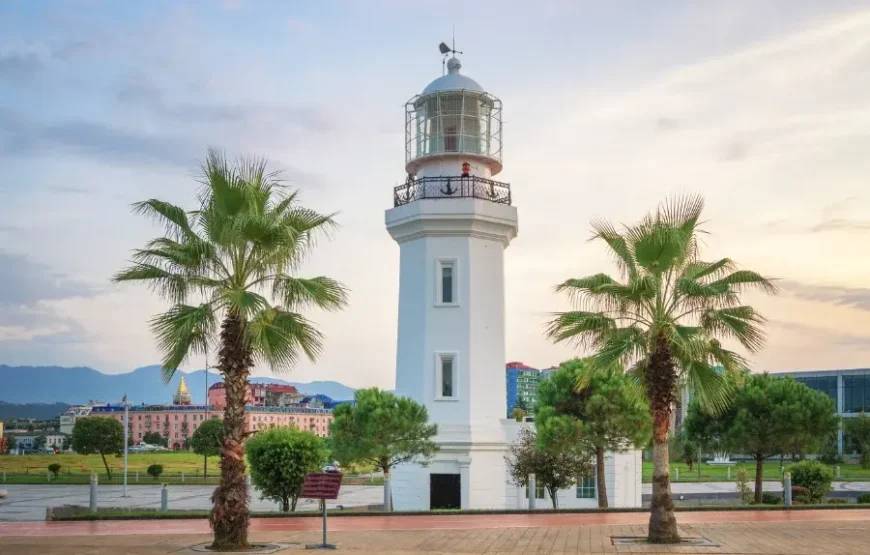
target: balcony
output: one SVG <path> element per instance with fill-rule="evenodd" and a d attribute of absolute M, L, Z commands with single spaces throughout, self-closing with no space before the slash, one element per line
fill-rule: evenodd
<path fill-rule="evenodd" d="M 511 194 L 509 184 L 475 176 L 464 177 L 458 176 L 439 176 L 437 177 L 426 177 L 406 182 L 407 183 L 394 188 L 394 206 L 398 207 L 417 200 L 427 199 L 474 198 L 485 200 L 499 204 L 511 205 Z"/>

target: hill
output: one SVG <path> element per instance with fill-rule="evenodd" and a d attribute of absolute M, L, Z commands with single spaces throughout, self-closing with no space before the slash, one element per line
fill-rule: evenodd
<path fill-rule="evenodd" d="M 183 374 L 195 403 L 204 403 L 206 395 L 206 374 L 204 370 L 188 372 L 177 372 L 169 384 L 163 384 L 159 364 L 138 368 L 129 373 L 115 374 L 104 374 L 89 367 L 27 366 L 14 366 L 0 365 L 0 400 L 9 403 L 51 403 L 84 404 L 90 401 L 119 402 L 126 393 L 131 404 L 170 403 Z M 274 378 L 254 377 L 251 381 L 259 383 L 270 382 L 293 385 L 303 392 L 312 394 L 321 393 L 338 400 L 352 398 L 355 390 L 336 381 L 291 382 Z M 212 371 L 208 373 L 208 386 L 220 380 L 219 375 Z"/>
<path fill-rule="evenodd" d="M 54 418 L 63 413 L 69 408 L 69 405 L 64 403 L 29 403 L 19 404 L 0 401 L 0 420 L 23 419 L 29 419 L 44 420 Z"/>

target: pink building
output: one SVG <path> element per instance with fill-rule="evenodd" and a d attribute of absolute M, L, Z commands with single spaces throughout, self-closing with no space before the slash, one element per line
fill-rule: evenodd
<path fill-rule="evenodd" d="M 158 433 L 161 437 L 168 438 L 169 448 L 176 450 L 182 449 L 185 442 L 206 419 L 222 419 L 225 402 L 225 393 L 222 388 L 209 389 L 209 401 L 213 400 L 212 391 L 223 393 L 223 402 L 220 407 L 189 404 L 186 386 L 183 382 L 175 396 L 176 405 L 138 405 L 129 407 L 129 431 L 134 443 L 139 444 L 147 432 Z M 245 411 L 245 431 L 254 431 L 283 426 L 293 426 L 299 429 L 313 432 L 322 437 L 328 436 L 330 424 L 333 418 L 331 410 L 319 408 L 289 407 L 272 407 L 247 405 Z M 120 405 L 93 406 L 89 417 L 103 417 L 116 419 L 123 424 L 124 418 L 124 407 Z M 220 393 L 215 398 L 220 399 Z M 279 386 L 285 388 L 290 386 Z"/>
<path fill-rule="evenodd" d="M 270 404 L 273 399 L 277 400 L 282 395 L 297 395 L 303 397 L 294 386 L 272 383 L 249 383 L 246 398 L 246 404 L 256 406 L 265 406 Z M 208 404 L 212 406 L 215 410 L 223 410 L 226 405 L 226 393 L 223 382 L 218 382 L 209 387 L 208 394 Z"/>

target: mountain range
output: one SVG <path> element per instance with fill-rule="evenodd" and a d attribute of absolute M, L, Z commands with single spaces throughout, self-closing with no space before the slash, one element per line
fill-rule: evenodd
<path fill-rule="evenodd" d="M 125 394 L 131 404 L 149 404 L 170 403 L 183 375 L 195 403 L 202 404 L 206 397 L 206 372 L 202 370 L 187 372 L 177 371 L 168 385 L 163 383 L 159 365 L 141 367 L 127 373 L 115 374 L 105 374 L 89 367 L 27 366 L 16 366 L 0 365 L 0 400 L 9 403 L 52 403 L 85 404 L 90 401 L 120 402 Z M 280 383 L 294 386 L 302 392 L 312 394 L 322 393 L 336 400 L 352 399 L 356 390 L 336 381 L 291 382 L 273 378 L 253 377 L 251 381 L 257 383 Z M 207 377 L 209 385 L 221 380 L 219 374 L 211 370 Z"/>

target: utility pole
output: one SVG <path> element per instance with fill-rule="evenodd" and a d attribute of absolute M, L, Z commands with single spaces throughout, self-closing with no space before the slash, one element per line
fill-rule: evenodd
<path fill-rule="evenodd" d="M 127 492 L 128 455 L 129 413 L 129 404 L 127 400 L 127 395 L 125 394 L 122 401 L 124 405 L 124 462 L 123 485 L 123 497 L 128 497 Z"/>

